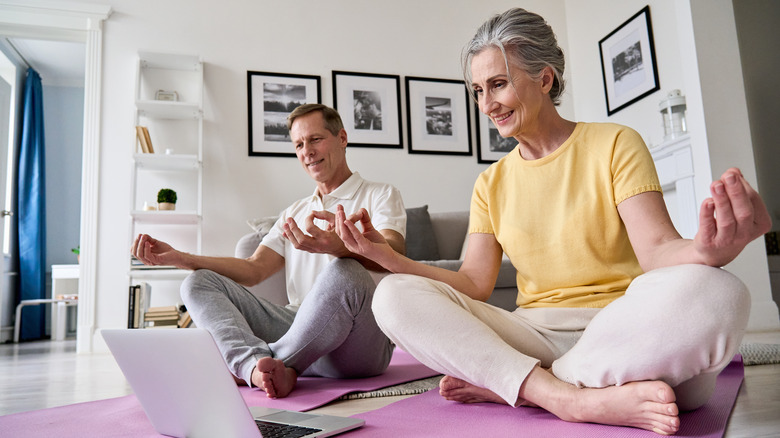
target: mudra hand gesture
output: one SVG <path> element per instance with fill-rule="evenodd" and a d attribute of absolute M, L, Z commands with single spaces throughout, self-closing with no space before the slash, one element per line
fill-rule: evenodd
<path fill-rule="evenodd" d="M 772 223 L 771 218 L 764 203 L 757 192 L 748 184 L 739 169 L 731 168 L 726 171 L 719 180 L 714 181 L 710 187 L 712 197 L 705 200 L 701 206 L 699 218 L 699 229 L 694 239 L 694 248 L 703 259 L 704 263 L 711 266 L 722 266 L 734 260 L 749 242 L 770 231 Z"/>

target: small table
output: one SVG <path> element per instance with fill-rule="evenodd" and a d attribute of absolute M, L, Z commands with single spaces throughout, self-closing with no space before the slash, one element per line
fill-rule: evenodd
<path fill-rule="evenodd" d="M 48 299 L 37 299 L 23 300 L 17 305 L 14 329 L 14 342 L 18 343 L 20 334 L 21 312 L 23 307 L 33 305 L 48 304 L 52 304 L 51 315 L 51 340 L 64 340 L 67 332 L 67 306 L 78 306 L 78 282 L 80 275 L 80 266 L 77 264 L 62 264 L 60 265 L 52 265 L 52 298 Z M 75 289 L 71 286 L 70 288 L 66 287 L 69 283 L 76 283 Z"/>
<path fill-rule="evenodd" d="M 67 306 L 78 306 L 78 299 L 31 299 L 29 300 L 23 300 L 16 306 L 16 312 L 14 330 L 14 342 L 18 344 L 20 335 L 21 313 L 23 307 L 31 305 L 48 304 L 52 304 L 51 321 L 52 319 L 52 340 L 65 340 L 67 312 L 66 314 Z"/>

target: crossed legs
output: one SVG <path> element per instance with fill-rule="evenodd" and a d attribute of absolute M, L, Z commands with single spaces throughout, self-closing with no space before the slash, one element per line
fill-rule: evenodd
<path fill-rule="evenodd" d="M 470 299 L 440 283 L 411 276 L 391 276 L 380 282 L 374 304 L 379 324 L 397 344 L 430 367 L 447 374 L 440 386 L 443 396 L 458 401 L 489 401 L 509 404 L 539 406 L 568 421 L 591 422 L 637 427 L 665 434 L 675 433 L 679 427 L 679 409 L 696 408 L 708 400 L 718 372 L 728 364 L 738 347 L 748 317 L 749 295 L 740 281 L 723 270 L 695 265 L 686 265 L 657 270 L 637 278 L 623 297 L 600 311 L 585 309 L 519 309 L 515 312 L 507 312 Z"/>
<path fill-rule="evenodd" d="M 256 298 L 242 287 L 224 277 L 209 271 L 195 271 L 182 286 L 182 296 L 197 325 L 211 331 L 232 372 L 248 383 L 266 391 L 269 397 L 284 397 L 293 389 L 299 374 L 338 378 L 377 375 L 385 370 L 391 358 L 393 346 L 377 326 L 371 310 L 371 305 L 375 284 L 366 270 L 357 261 L 350 259 L 334 259 L 318 277 L 314 286 L 297 312 Z"/>

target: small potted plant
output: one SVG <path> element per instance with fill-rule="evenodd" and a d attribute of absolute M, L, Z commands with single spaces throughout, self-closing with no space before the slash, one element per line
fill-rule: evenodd
<path fill-rule="evenodd" d="M 174 210 L 177 199 L 177 195 L 175 191 L 167 188 L 162 188 L 164 189 L 159 190 L 157 197 L 158 206 L 158 210 Z"/>
<path fill-rule="evenodd" d="M 77 260 L 80 264 L 80 245 L 76 247 L 71 249 L 71 251 L 77 256 Z"/>

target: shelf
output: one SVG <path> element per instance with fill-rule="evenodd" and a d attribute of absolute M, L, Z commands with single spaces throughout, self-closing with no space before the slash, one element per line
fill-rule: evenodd
<path fill-rule="evenodd" d="M 145 266 L 140 268 L 131 268 L 128 275 L 136 280 L 180 280 L 186 278 L 192 271 L 169 267 L 147 267 Z"/>
<path fill-rule="evenodd" d="M 166 54 L 147 52 L 139 52 L 139 56 L 142 68 L 149 68 L 166 69 L 190 71 L 200 71 L 202 64 L 200 58 L 192 55 Z"/>
<path fill-rule="evenodd" d="M 196 155 L 169 154 L 147 154 L 142 153 L 138 154 L 134 154 L 134 159 L 139 169 L 149 170 L 172 171 L 179 171 L 198 170 L 201 164 Z"/>
<path fill-rule="evenodd" d="M 200 119 L 202 116 L 202 111 L 198 104 L 187 102 L 159 101 L 155 100 L 136 100 L 136 107 L 140 116 L 152 118 L 165 119 Z"/>
<path fill-rule="evenodd" d="M 194 211 L 149 211 L 137 210 L 131 212 L 132 217 L 137 223 L 156 224 L 198 224 L 200 221 L 200 216 Z"/>
<path fill-rule="evenodd" d="M 204 69 L 202 59 L 198 56 L 145 52 L 139 52 L 136 64 L 134 99 L 134 125 L 148 127 L 157 149 L 156 153 L 140 153 L 135 135 L 132 158 L 132 185 L 130 194 L 129 241 L 142 232 L 171 243 L 174 247 L 201 255 L 203 219 L 202 213 L 203 181 Z M 180 283 L 192 272 L 172 266 L 146 266 L 131 260 L 127 267 L 130 286 L 140 283 L 160 284 L 155 301 L 181 302 L 175 283 Z M 143 210 L 141 206 L 156 200 L 160 187 L 168 187 L 185 196 L 180 198 L 175 210 Z M 160 91 L 175 93 L 174 100 L 157 100 Z"/>

